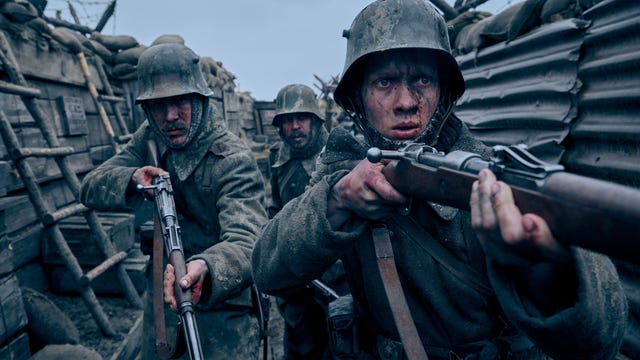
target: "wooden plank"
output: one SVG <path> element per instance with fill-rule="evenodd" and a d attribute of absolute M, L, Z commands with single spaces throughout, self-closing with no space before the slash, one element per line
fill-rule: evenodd
<path fill-rule="evenodd" d="M 0 276 L 6 275 L 28 263 L 38 258 L 40 254 L 42 231 L 42 227 L 38 222 L 23 228 L 13 233 L 0 236 Z"/>
<path fill-rule="evenodd" d="M 31 358 L 31 353 L 29 345 L 29 338 L 27 332 L 23 332 L 12 340 L 6 345 L 0 348 L 0 359 L 9 360 L 26 360 Z"/>
<path fill-rule="evenodd" d="M 123 265 L 132 282 L 135 289 L 138 293 L 142 293 L 146 287 L 146 272 L 149 265 L 149 256 L 145 255 L 138 251 L 132 250 L 123 261 Z M 78 288 L 70 273 L 67 268 L 61 265 L 52 265 L 49 272 L 51 279 L 51 287 L 52 291 L 60 293 L 78 293 Z M 118 280 L 115 269 L 113 268 L 99 276 L 90 284 L 96 294 L 110 296 L 123 294 L 122 286 Z M 82 267 L 85 272 L 91 269 L 87 267 Z"/>
<path fill-rule="evenodd" d="M 35 261 L 27 263 L 28 264 L 19 268 L 15 271 L 15 274 L 18 279 L 20 286 L 24 287 L 28 287 L 32 289 L 36 290 L 40 292 L 46 292 L 49 288 L 49 277 L 48 270 L 46 273 L 40 262 Z"/>
<path fill-rule="evenodd" d="M 86 135 L 88 132 L 87 120 L 84 108 L 84 104 L 82 98 L 70 96 L 59 96 L 57 99 L 60 109 L 60 113 L 62 116 L 64 124 L 65 135 Z"/>
<path fill-rule="evenodd" d="M 14 335 L 21 329 L 27 325 L 28 320 L 22 299 L 22 295 L 17 278 L 13 275 L 0 279 L 0 317 L 2 321 L 0 321 L 0 343 L 2 343 Z"/>
<path fill-rule="evenodd" d="M 37 220 L 37 214 L 27 195 L 17 195 L 15 196 L 6 196 L 0 199 L 0 233 L 11 233 L 29 225 Z"/>
<path fill-rule="evenodd" d="M 0 196 L 5 196 L 7 191 L 7 187 L 9 182 L 10 177 L 11 165 L 8 161 L 0 161 Z"/>
<path fill-rule="evenodd" d="M 135 359 L 140 352 L 142 348 L 142 343 L 143 317 L 141 314 L 137 319 L 132 327 L 124 338 L 123 342 L 120 346 L 114 353 L 109 360 L 128 360 Z"/>
<path fill-rule="evenodd" d="M 97 245 L 97 234 L 93 233 L 87 223 L 83 216 L 73 216 L 59 222 L 58 225 L 67 243 L 81 265 L 94 266 L 102 262 L 106 257 Z M 116 252 L 129 250 L 133 247 L 135 238 L 134 219 L 134 215 L 127 213 L 98 213 L 101 222 L 111 240 Z M 52 239 L 45 235 L 42 248 L 42 256 L 44 264 L 53 264 L 58 265 L 63 264 L 62 259 L 59 255 Z"/>

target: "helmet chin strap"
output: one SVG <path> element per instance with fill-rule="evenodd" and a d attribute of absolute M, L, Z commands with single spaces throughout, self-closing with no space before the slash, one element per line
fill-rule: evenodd
<path fill-rule="evenodd" d="M 435 112 L 430 119 L 425 128 L 419 135 L 410 140 L 396 140 L 390 139 L 382 135 L 379 131 L 372 127 L 367 120 L 363 110 L 362 102 L 354 102 L 349 99 L 353 106 L 354 111 L 347 112 L 364 135 L 369 144 L 387 150 L 396 150 L 401 148 L 410 143 L 423 143 L 430 146 L 434 146 L 437 143 L 439 135 L 453 109 L 453 102 L 448 99 L 441 100 L 437 107 Z"/>

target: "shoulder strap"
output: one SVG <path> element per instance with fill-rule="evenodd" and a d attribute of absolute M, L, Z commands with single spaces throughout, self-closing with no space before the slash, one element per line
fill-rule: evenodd
<path fill-rule="evenodd" d="M 428 359 L 425 349 L 418 334 L 417 329 L 406 301 L 395 264 L 394 255 L 386 225 L 377 223 L 372 226 L 372 236 L 377 262 L 377 266 L 396 326 L 406 354 L 409 360 Z"/>
<path fill-rule="evenodd" d="M 436 240 L 431 236 L 426 236 L 418 240 L 412 234 L 424 233 L 425 232 L 420 225 L 416 223 L 414 218 L 406 217 L 407 221 L 398 221 L 394 217 L 394 222 L 398 229 L 420 249 L 424 251 L 453 275 L 473 288 L 477 291 L 486 296 L 492 296 L 493 292 L 486 280 L 483 276 L 470 266 L 456 258 Z"/>

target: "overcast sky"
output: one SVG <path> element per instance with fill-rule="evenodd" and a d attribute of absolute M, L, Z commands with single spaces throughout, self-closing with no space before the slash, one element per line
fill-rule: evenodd
<path fill-rule="evenodd" d="M 165 34 L 180 34 L 185 40 L 186 45 L 202 56 L 209 56 L 222 63 L 225 68 L 236 76 L 237 91 L 249 91 L 256 100 L 274 100 L 279 89 L 290 83 L 303 83 L 318 91 L 314 84 L 320 85 L 313 74 L 327 81 L 333 76 L 340 75 L 344 64 L 346 41 L 342 36 L 342 29 L 348 29 L 355 16 L 372 0 L 135 0 L 119 0 L 114 14 L 101 33 L 113 35 L 132 35 L 140 44 L 149 45 L 159 36 Z M 56 10 L 60 10 L 63 19 L 74 22 L 69 10 L 68 1 L 72 4 L 83 25 L 94 28 L 110 0 L 49 0 L 46 12 L 47 16 L 54 16 Z M 519 0 L 489 0 L 481 9 L 494 13 Z M 447 0 L 451 5 L 455 0 Z"/>

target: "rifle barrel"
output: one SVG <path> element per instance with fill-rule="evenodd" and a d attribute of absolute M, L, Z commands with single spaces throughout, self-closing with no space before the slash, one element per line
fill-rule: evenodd
<path fill-rule="evenodd" d="M 582 247 L 636 263 L 640 263 L 640 190 L 619 184 L 557 170 L 544 178 L 531 179 L 516 172 L 495 173 L 498 178 L 511 186 L 516 204 L 523 213 L 534 213 L 542 217 L 548 224 L 554 237 L 562 243 Z M 459 170 L 448 166 L 426 166 L 414 158 L 407 157 L 388 163 L 383 172 L 389 182 L 401 192 L 419 199 L 457 208 L 468 211 L 472 185 L 482 167 L 490 167 L 490 161 L 485 161 L 485 165 L 481 165 L 478 159 L 474 159 L 471 169 L 460 166 Z"/>

